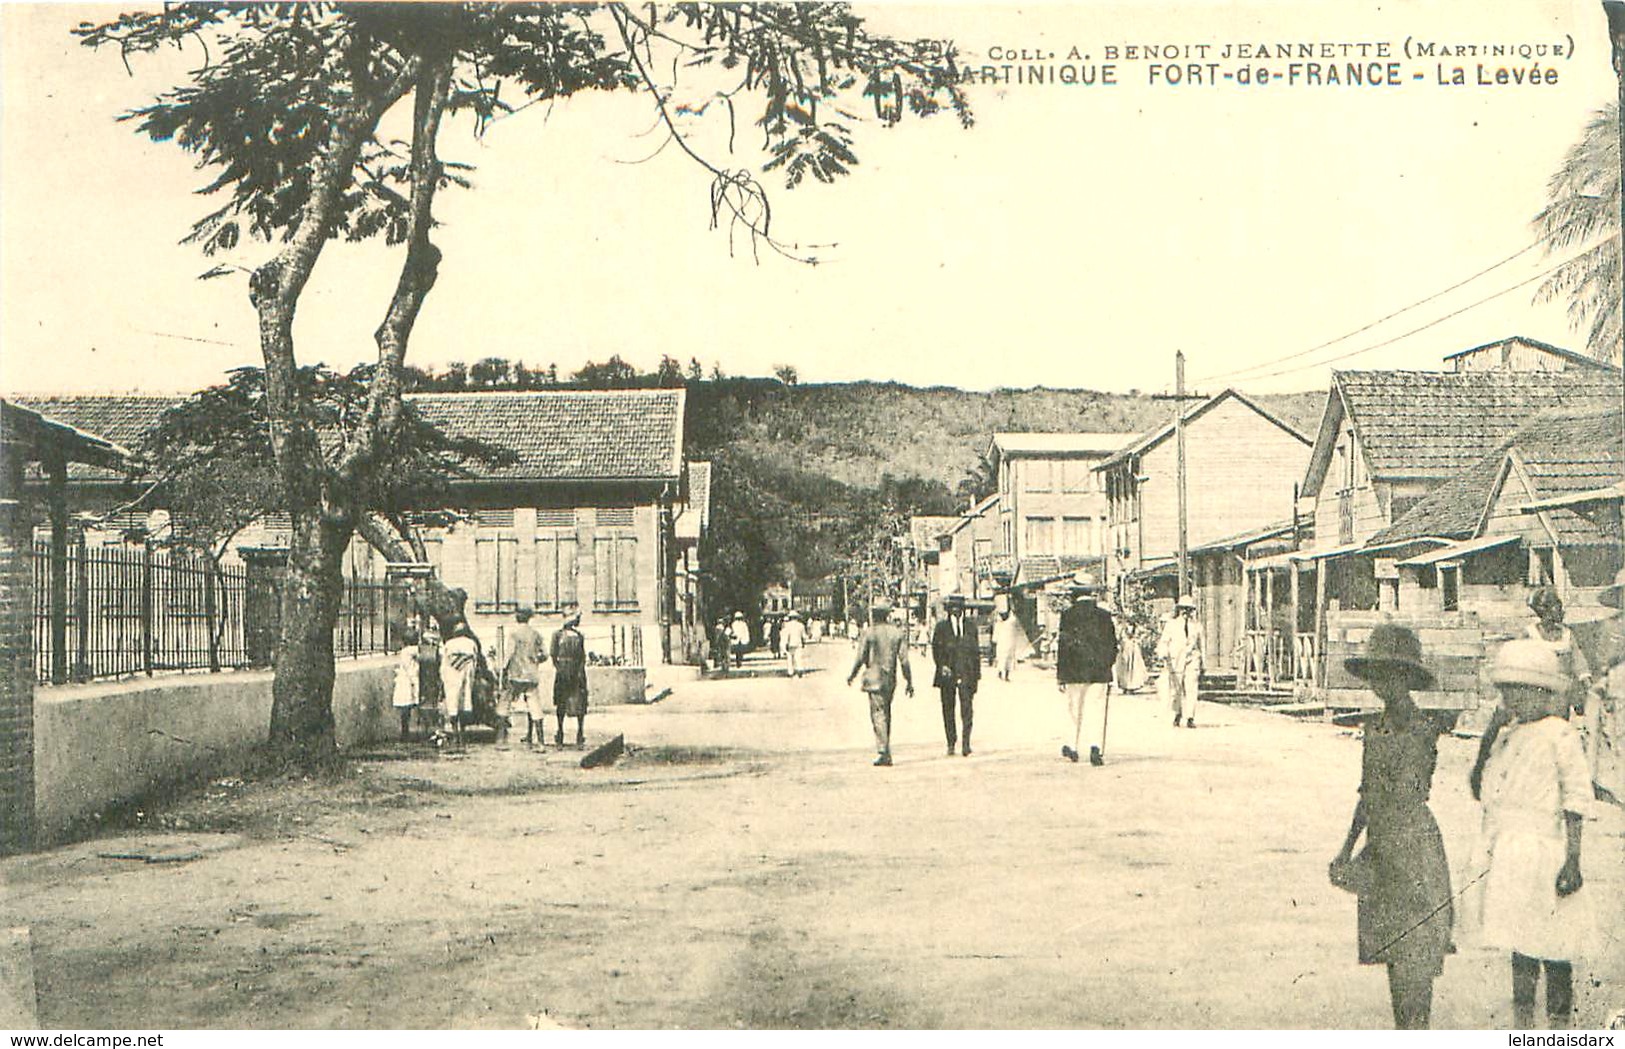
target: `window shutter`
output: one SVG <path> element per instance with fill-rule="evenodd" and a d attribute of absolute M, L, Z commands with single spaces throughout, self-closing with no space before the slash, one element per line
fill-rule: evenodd
<path fill-rule="evenodd" d="M 615 560 L 614 552 L 615 540 L 609 537 L 599 537 L 594 540 L 594 605 L 599 608 L 609 608 L 613 603 L 615 593 L 614 582 Z"/>
<path fill-rule="evenodd" d="M 616 586 L 615 597 L 617 607 L 634 608 L 638 605 L 637 588 L 637 538 L 628 536 L 619 538 L 616 544 Z"/>
<path fill-rule="evenodd" d="M 535 593 L 537 607 L 552 608 L 559 606 L 560 589 L 559 568 L 559 542 L 553 536 L 538 536 L 536 540 L 536 570 Z"/>
<path fill-rule="evenodd" d="M 562 607 L 578 604 L 577 576 L 578 572 L 578 542 L 574 535 L 557 537 L 557 556 L 558 604 Z"/>
<path fill-rule="evenodd" d="M 517 608 L 518 586 L 517 569 L 518 542 L 515 536 L 500 536 L 497 541 L 498 569 L 497 588 L 497 606 L 505 611 Z"/>
<path fill-rule="evenodd" d="M 497 547 L 495 536 L 487 538 L 477 538 L 475 544 L 475 589 L 474 598 L 476 610 L 492 610 L 496 605 L 498 588 Z"/>

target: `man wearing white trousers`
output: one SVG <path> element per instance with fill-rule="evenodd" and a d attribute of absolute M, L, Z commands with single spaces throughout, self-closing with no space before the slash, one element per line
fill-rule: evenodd
<path fill-rule="evenodd" d="M 1186 728 L 1195 728 L 1194 717 L 1204 659 L 1201 625 L 1195 620 L 1196 602 L 1190 595 L 1183 595 L 1176 604 L 1174 616 L 1167 622 L 1158 644 L 1158 654 L 1163 660 L 1166 686 L 1173 708 L 1173 723 L 1176 728 L 1183 722 Z"/>
<path fill-rule="evenodd" d="M 1074 763 L 1080 760 L 1079 748 L 1087 728 L 1090 763 L 1095 766 L 1103 765 L 1110 683 L 1117 652 L 1116 629 L 1110 614 L 1096 604 L 1097 587 L 1083 571 L 1074 576 L 1071 588 L 1072 605 L 1062 613 L 1058 628 L 1056 662 L 1058 685 L 1067 696 L 1073 743 L 1062 747 L 1062 755 Z"/>

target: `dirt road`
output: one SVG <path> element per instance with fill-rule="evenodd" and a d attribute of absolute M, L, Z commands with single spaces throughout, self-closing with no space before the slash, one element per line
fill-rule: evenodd
<path fill-rule="evenodd" d="M 1211 704 L 1196 730 L 1172 729 L 1152 698 L 1113 698 L 1107 766 L 1072 765 L 1058 756 L 1065 701 L 1037 670 L 1010 684 L 989 681 L 978 699 L 974 757 L 944 757 L 935 694 L 897 699 L 896 767 L 875 769 L 862 694 L 842 687 L 844 642 L 815 647 L 815 673 L 800 681 L 766 678 L 684 684 L 663 704 L 597 711 L 588 723 L 592 740 L 623 731 L 634 753 L 613 768 L 581 771 L 573 754 L 473 746 L 462 756 L 438 756 L 417 746 L 382 748 L 333 781 L 221 782 L 96 840 L 0 863 L 7 924 L 30 927 L 42 1025 L 57 1027 L 730 1027 L 1388 1027 L 1384 972 L 1354 964 L 1354 901 L 1325 882 L 1354 801 L 1360 745 L 1352 732 Z M 1506 959 L 1466 951 L 1448 960 L 1436 992 L 1435 1026 L 1480 1028 L 1511 1022 Z M 1464 786 L 1472 744 L 1446 740 L 1433 796 L 1453 863 L 1466 859 L 1478 813 Z M 1594 1025 L 1625 1006 L 1625 946 L 1578 968 L 1580 1020 Z M 1587 823 L 1587 890 L 1625 900 L 1619 820 Z M 164 863 L 106 857 L 117 852 L 153 855 Z"/>

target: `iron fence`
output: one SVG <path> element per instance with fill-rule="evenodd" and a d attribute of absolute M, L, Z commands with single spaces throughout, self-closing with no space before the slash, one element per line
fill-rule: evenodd
<path fill-rule="evenodd" d="M 274 638 L 278 604 L 273 575 L 256 582 L 242 566 L 219 565 L 204 554 L 146 546 L 66 546 L 61 557 L 61 580 L 53 596 L 52 549 L 47 541 L 33 545 L 35 676 L 42 683 L 92 680 L 162 672 L 235 669 L 268 664 L 270 644 L 254 644 L 255 637 Z M 387 651 L 395 639 L 392 624 L 406 619 L 409 598 L 398 584 L 347 579 L 334 638 L 335 654 L 344 658 Z"/>

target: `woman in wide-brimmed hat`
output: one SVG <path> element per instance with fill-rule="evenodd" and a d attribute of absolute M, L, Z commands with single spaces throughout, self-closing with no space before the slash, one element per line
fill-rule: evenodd
<path fill-rule="evenodd" d="M 1435 678 L 1423 663 L 1420 641 L 1410 629 L 1386 623 L 1374 629 L 1362 654 L 1345 660 L 1345 669 L 1366 681 L 1384 705 L 1364 726 L 1360 794 L 1346 839 L 1330 868 L 1333 883 L 1357 892 L 1358 957 L 1361 964 L 1386 964 L 1395 1026 L 1404 1029 L 1428 1027 L 1434 979 L 1442 972 L 1443 957 L 1452 951 L 1452 895 L 1448 864 L 1439 828 L 1427 804 L 1437 759 L 1437 739 L 1446 726 L 1442 720 L 1417 707 L 1411 692 L 1431 689 Z M 1357 857 L 1353 849 L 1363 832 L 1367 845 Z"/>
<path fill-rule="evenodd" d="M 1536 989 L 1542 967 L 1547 977 L 1546 1009 L 1553 1026 L 1568 1026 L 1572 1008 L 1572 959 L 1585 953 L 1589 923 L 1580 865 L 1582 817 L 1591 800 L 1592 785 L 1579 735 L 1565 717 L 1565 695 L 1571 682 L 1551 646 L 1527 637 L 1505 643 L 1498 654 L 1490 677 L 1514 720 L 1498 735 L 1482 783 L 1483 826 L 1462 902 L 1468 930 L 1481 945 L 1512 952 L 1514 1026 L 1528 1028 L 1533 1024 Z"/>

